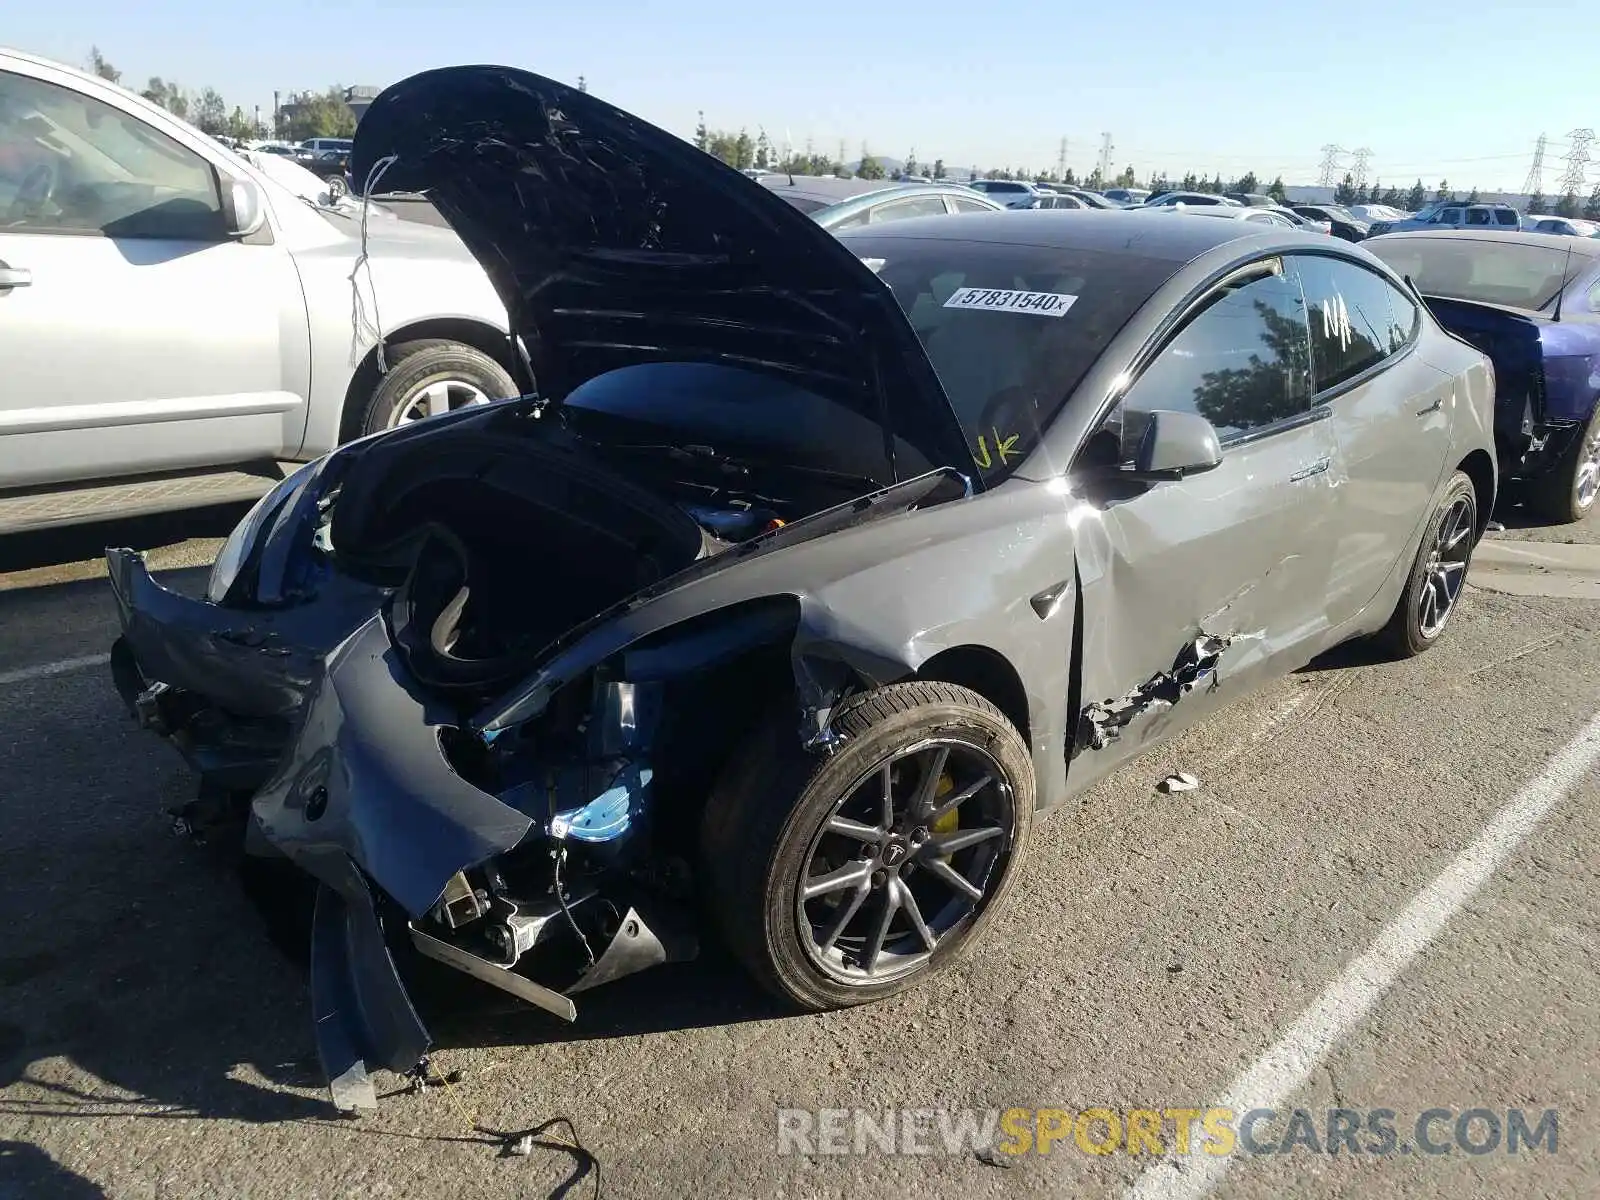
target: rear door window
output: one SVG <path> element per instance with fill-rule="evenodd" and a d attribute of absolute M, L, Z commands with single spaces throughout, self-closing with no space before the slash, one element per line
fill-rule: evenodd
<path fill-rule="evenodd" d="M 1496 224 L 1507 226 L 1516 226 L 1520 224 L 1520 219 L 1515 211 L 1507 210 L 1495 210 L 1494 216 Z"/>
<path fill-rule="evenodd" d="M 1379 275 L 1353 263 L 1327 256 L 1301 255 L 1293 259 L 1303 287 L 1309 313 L 1314 389 L 1319 394 L 1339 387 L 1403 350 L 1414 335 L 1418 318 L 1416 304 Z"/>

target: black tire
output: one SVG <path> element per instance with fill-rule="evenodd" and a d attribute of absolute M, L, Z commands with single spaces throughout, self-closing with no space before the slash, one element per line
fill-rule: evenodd
<path fill-rule="evenodd" d="M 845 702 L 830 728 L 845 740 L 831 757 L 802 747 L 792 709 L 762 723 L 723 773 L 702 817 L 701 845 L 709 908 L 732 952 L 762 985 L 779 997 L 807 1010 L 821 1010 L 865 1003 L 902 991 L 955 961 L 990 922 L 1011 887 L 1029 838 L 1036 786 L 1026 743 L 1001 712 L 976 692 L 946 683 L 917 681 L 887 686 Z M 998 824 L 1010 826 L 983 866 L 971 867 L 984 882 L 979 901 L 945 900 L 943 914 L 966 907 L 971 910 L 943 925 L 941 915 L 924 924 L 941 931 L 931 951 L 903 957 L 906 965 L 888 979 L 841 980 L 811 957 L 819 946 L 809 927 L 802 933 L 798 888 L 825 836 L 823 826 L 838 807 L 861 795 L 895 757 L 932 740 L 950 745 L 950 760 L 981 764 L 981 773 L 999 781 L 986 804 L 1010 804 Z M 924 828 L 908 834 L 899 861 L 925 862 L 933 840 L 952 835 L 935 827 L 936 839 Z M 924 865 L 917 886 L 945 896 L 942 874 Z M 887 844 L 875 851 L 862 846 L 860 858 L 889 863 Z M 917 866 L 890 866 L 895 881 Z M 954 779 L 941 758 L 939 784 Z M 875 912 L 862 903 L 862 919 L 870 924 Z M 914 904 L 892 919 L 908 923 Z M 933 775 L 933 765 L 923 766 L 922 781 Z M 905 944 L 915 935 L 904 931 L 896 937 Z M 964 824 L 955 832 L 979 832 Z M 916 753 L 936 756 L 938 747 Z"/>
<path fill-rule="evenodd" d="M 1591 445 L 1600 435 L 1600 405 L 1587 424 L 1573 440 L 1550 470 L 1526 482 L 1522 490 L 1525 504 L 1538 515 L 1551 522 L 1564 524 L 1579 521 L 1594 509 L 1597 496 L 1593 490 L 1585 501 L 1579 494 L 1579 472 L 1592 452 Z"/>
<path fill-rule="evenodd" d="M 420 339 L 386 348 L 388 371 L 378 377 L 377 384 L 361 410 L 357 436 L 379 432 L 392 427 L 401 413 L 424 388 L 437 384 L 457 384 L 474 390 L 490 400 L 510 399 L 520 392 L 509 374 L 490 356 L 470 346 L 444 339 Z"/>
<path fill-rule="evenodd" d="M 1404 589 L 1389 622 L 1377 638 L 1378 642 L 1399 657 L 1405 658 L 1421 654 L 1438 642 L 1459 604 L 1472 552 L 1480 533 L 1476 494 L 1472 479 L 1458 470 L 1452 477 L 1426 527 Z M 1443 621 L 1434 629 L 1425 627 L 1423 617 L 1424 589 L 1432 586 L 1430 579 L 1434 564 L 1432 556 L 1440 541 L 1441 529 L 1448 518 L 1453 522 L 1462 521 L 1467 532 L 1459 552 L 1462 557 L 1460 574 Z"/>

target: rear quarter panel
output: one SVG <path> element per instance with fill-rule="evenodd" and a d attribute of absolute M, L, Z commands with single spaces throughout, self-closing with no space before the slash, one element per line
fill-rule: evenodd
<path fill-rule="evenodd" d="M 1586 422 L 1592 415 L 1600 398 L 1600 318 L 1584 315 L 1576 319 L 1566 318 L 1541 330 L 1541 342 L 1544 354 L 1546 413 L 1549 420 Z"/>

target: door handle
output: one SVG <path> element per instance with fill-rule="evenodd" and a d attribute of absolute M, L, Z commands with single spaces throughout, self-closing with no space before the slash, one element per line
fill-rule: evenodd
<path fill-rule="evenodd" d="M 1325 456 L 1290 475 L 1289 482 L 1296 482 L 1309 478 L 1327 471 L 1331 465 L 1331 457 Z"/>
<path fill-rule="evenodd" d="M 1441 410 L 1444 398 L 1440 397 L 1426 407 L 1418 411 L 1416 415 L 1420 418 Z"/>
<path fill-rule="evenodd" d="M 0 261 L 0 291 L 18 287 L 24 287 L 31 286 L 32 280 L 31 271 L 23 268 L 12 268 Z"/>

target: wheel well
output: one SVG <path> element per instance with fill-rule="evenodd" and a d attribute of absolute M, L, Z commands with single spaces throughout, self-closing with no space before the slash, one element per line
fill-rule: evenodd
<path fill-rule="evenodd" d="M 509 338 L 505 332 L 476 320 L 461 318 L 430 318 L 384 332 L 383 342 L 389 363 L 393 363 L 393 351 L 404 343 L 426 339 L 442 339 L 460 343 L 478 350 L 492 358 L 515 380 L 520 373 L 512 360 Z M 343 406 L 340 434 L 341 444 L 360 434 L 359 424 L 366 401 L 378 385 L 380 375 L 377 359 L 377 345 L 368 350 L 351 379 Z"/>
<path fill-rule="evenodd" d="M 928 660 L 917 673 L 917 678 L 945 682 L 968 688 L 983 696 L 999 708 L 1032 749 L 1027 696 L 1020 677 L 1010 662 L 1000 653 L 984 646 L 968 645 L 945 650 Z"/>
<path fill-rule="evenodd" d="M 1469 476 L 1474 486 L 1477 504 L 1477 532 L 1481 537 L 1491 517 L 1495 498 L 1495 468 L 1490 456 L 1484 450 L 1473 450 L 1456 468 Z"/>

